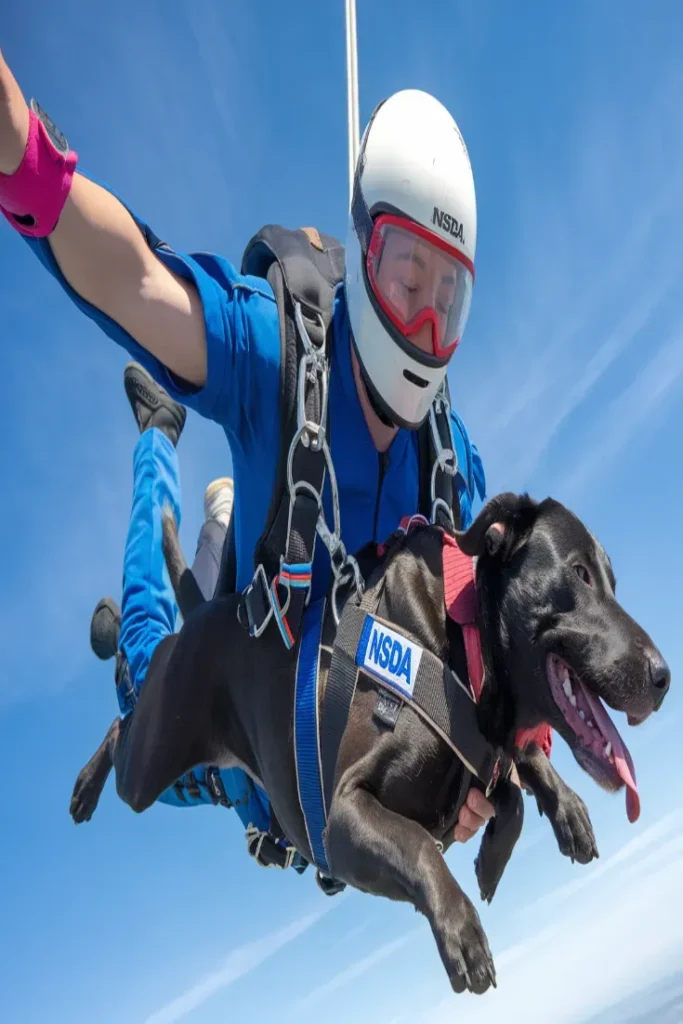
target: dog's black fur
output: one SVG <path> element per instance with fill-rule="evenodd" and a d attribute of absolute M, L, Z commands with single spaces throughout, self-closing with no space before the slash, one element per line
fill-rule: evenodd
<path fill-rule="evenodd" d="M 583 750 L 551 694 L 545 665 L 551 651 L 566 659 L 585 684 L 614 709 L 625 711 L 634 725 L 660 706 L 669 682 L 668 669 L 648 636 L 615 601 L 613 571 L 605 552 L 580 521 L 563 506 L 549 499 L 539 504 L 524 496 L 505 494 L 491 501 L 457 542 L 467 554 L 478 556 L 477 581 L 486 684 L 478 710 L 481 731 L 494 744 L 511 752 L 515 731 L 548 722 L 569 744 L 579 761 L 602 785 L 616 789 L 620 781 Z M 138 812 L 146 809 L 177 779 L 198 764 L 241 765 L 264 786 L 285 834 L 304 856 L 312 859 L 297 794 L 292 728 L 296 651 L 285 652 L 275 626 L 254 641 L 237 622 L 238 595 L 203 602 L 188 580 L 173 521 L 165 521 L 166 559 L 185 621 L 181 633 L 165 639 L 156 650 L 134 713 L 115 726 L 77 780 L 72 803 L 74 820 L 89 819 L 113 762 L 119 796 Z M 326 836 L 329 865 L 335 878 L 373 894 L 410 902 L 428 918 L 454 990 L 482 993 L 495 981 L 493 962 L 478 914 L 449 871 L 435 840 L 449 846 L 462 769 L 450 750 L 408 706 L 403 708 L 394 731 L 382 727 L 373 716 L 377 685 L 361 675 L 339 753 L 335 789 Z M 396 540 L 368 576 L 368 588 L 382 587 L 380 614 L 466 677 L 466 662 L 460 630 L 445 614 L 441 533 L 427 527 Z M 585 864 L 598 853 L 585 804 L 559 777 L 538 747 L 514 754 L 522 782 L 551 821 L 562 852 Z M 486 828 L 476 866 L 482 897 L 491 899 L 522 827 L 523 807 L 520 789 L 510 779 L 498 785 L 492 797 L 497 812 Z"/>

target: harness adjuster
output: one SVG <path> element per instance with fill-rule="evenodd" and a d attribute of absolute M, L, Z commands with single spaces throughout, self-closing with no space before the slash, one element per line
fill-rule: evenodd
<path fill-rule="evenodd" d="M 291 845 L 284 845 L 278 842 L 269 832 L 258 829 L 254 824 L 250 823 L 245 834 L 249 853 L 259 865 L 265 868 L 275 867 L 281 870 L 285 870 L 291 867 L 297 853 L 296 848 Z"/>

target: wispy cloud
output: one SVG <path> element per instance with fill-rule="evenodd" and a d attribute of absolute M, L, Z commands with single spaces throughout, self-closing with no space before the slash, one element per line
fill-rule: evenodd
<path fill-rule="evenodd" d="M 628 445 L 665 407 L 667 400 L 673 397 L 683 382 L 683 329 L 676 329 L 673 337 L 659 349 L 631 383 L 611 402 L 605 412 L 595 422 L 592 432 L 596 440 L 578 462 L 575 469 L 563 478 L 564 493 L 573 497 L 590 483 L 592 479 L 620 454 Z"/>
<path fill-rule="evenodd" d="M 451 1021 L 455 1011 L 461 1024 L 493 1024 L 503 1017 L 512 1024 L 531 1019 L 551 1019 L 555 1022 L 578 1022 L 651 983 L 670 974 L 680 964 L 683 953 L 683 812 L 673 812 L 635 838 L 608 860 L 584 876 L 579 884 L 565 885 L 535 904 L 521 920 L 526 931 L 520 942 L 495 956 L 499 988 L 481 998 L 467 996 L 445 1000 L 425 1013 L 421 1024 Z M 529 929 L 528 922 L 536 922 L 536 931 Z"/>
<path fill-rule="evenodd" d="M 654 846 L 658 846 L 673 833 L 683 830 L 683 811 L 672 811 L 628 841 L 612 856 L 600 862 L 595 862 L 584 871 L 576 879 L 557 888 L 547 895 L 539 898 L 529 910 L 530 915 L 535 915 L 539 910 L 543 912 L 573 897 L 580 891 L 599 882 L 602 878 L 636 858 L 647 856 L 648 851 Z"/>
<path fill-rule="evenodd" d="M 186 1017 L 220 991 L 225 989 L 241 978 L 257 969 L 262 963 L 315 926 L 332 907 L 331 905 L 321 910 L 306 915 L 272 934 L 233 950 L 229 953 L 221 967 L 207 975 L 180 995 L 146 1018 L 144 1024 L 175 1024 Z"/>
<path fill-rule="evenodd" d="M 477 300 L 494 310 L 483 314 L 475 309 L 485 340 L 480 358 L 473 352 L 468 377 L 482 376 L 483 385 L 468 395 L 454 388 L 486 463 L 491 487 L 527 487 L 577 412 L 589 424 L 595 414 L 590 403 L 617 370 L 630 361 L 636 342 L 649 341 L 680 280 L 683 264 L 674 226 L 683 214 L 683 189 L 669 154 L 663 155 L 659 142 L 672 118 L 672 81 L 663 73 L 626 112 L 615 108 L 613 98 L 576 110 L 574 123 L 567 128 L 564 172 L 547 179 L 548 166 L 531 162 L 535 148 L 519 140 L 516 190 L 511 184 L 510 199 L 517 210 L 517 230 L 499 239 L 505 272 L 482 284 Z M 633 154 L 634 131 L 642 144 Z M 670 144 L 682 150 L 678 139 Z"/>
<path fill-rule="evenodd" d="M 358 959 L 337 973 L 326 982 L 316 987 L 294 1004 L 286 1015 L 286 1019 L 296 1019 L 303 1011 L 349 983 L 356 980 L 361 976 L 392 955 L 412 940 L 418 938 L 422 932 L 422 928 L 415 928 L 409 932 L 391 941 L 384 943 L 372 952 Z"/>

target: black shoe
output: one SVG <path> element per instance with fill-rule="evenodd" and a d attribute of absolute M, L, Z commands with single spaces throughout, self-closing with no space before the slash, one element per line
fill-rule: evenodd
<path fill-rule="evenodd" d="M 130 362 L 124 369 L 124 387 L 141 433 L 153 427 L 160 429 L 176 447 L 186 419 L 186 409 L 172 399 L 144 368 L 135 362 Z"/>
<path fill-rule="evenodd" d="M 95 655 L 102 660 L 107 660 L 115 656 L 118 648 L 121 619 L 121 612 L 119 607 L 113 599 L 106 597 L 99 601 L 92 616 L 90 630 L 90 645 Z"/>

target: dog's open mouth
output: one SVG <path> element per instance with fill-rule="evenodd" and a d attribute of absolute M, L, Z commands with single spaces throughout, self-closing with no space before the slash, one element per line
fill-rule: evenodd
<path fill-rule="evenodd" d="M 632 758 L 628 750 L 599 697 L 588 690 L 565 661 L 554 653 L 547 657 L 547 675 L 552 694 L 567 723 L 579 741 L 574 753 L 581 766 L 603 787 L 616 790 L 626 785 L 626 810 L 630 822 L 636 822 L 640 813 L 640 801 Z"/>

